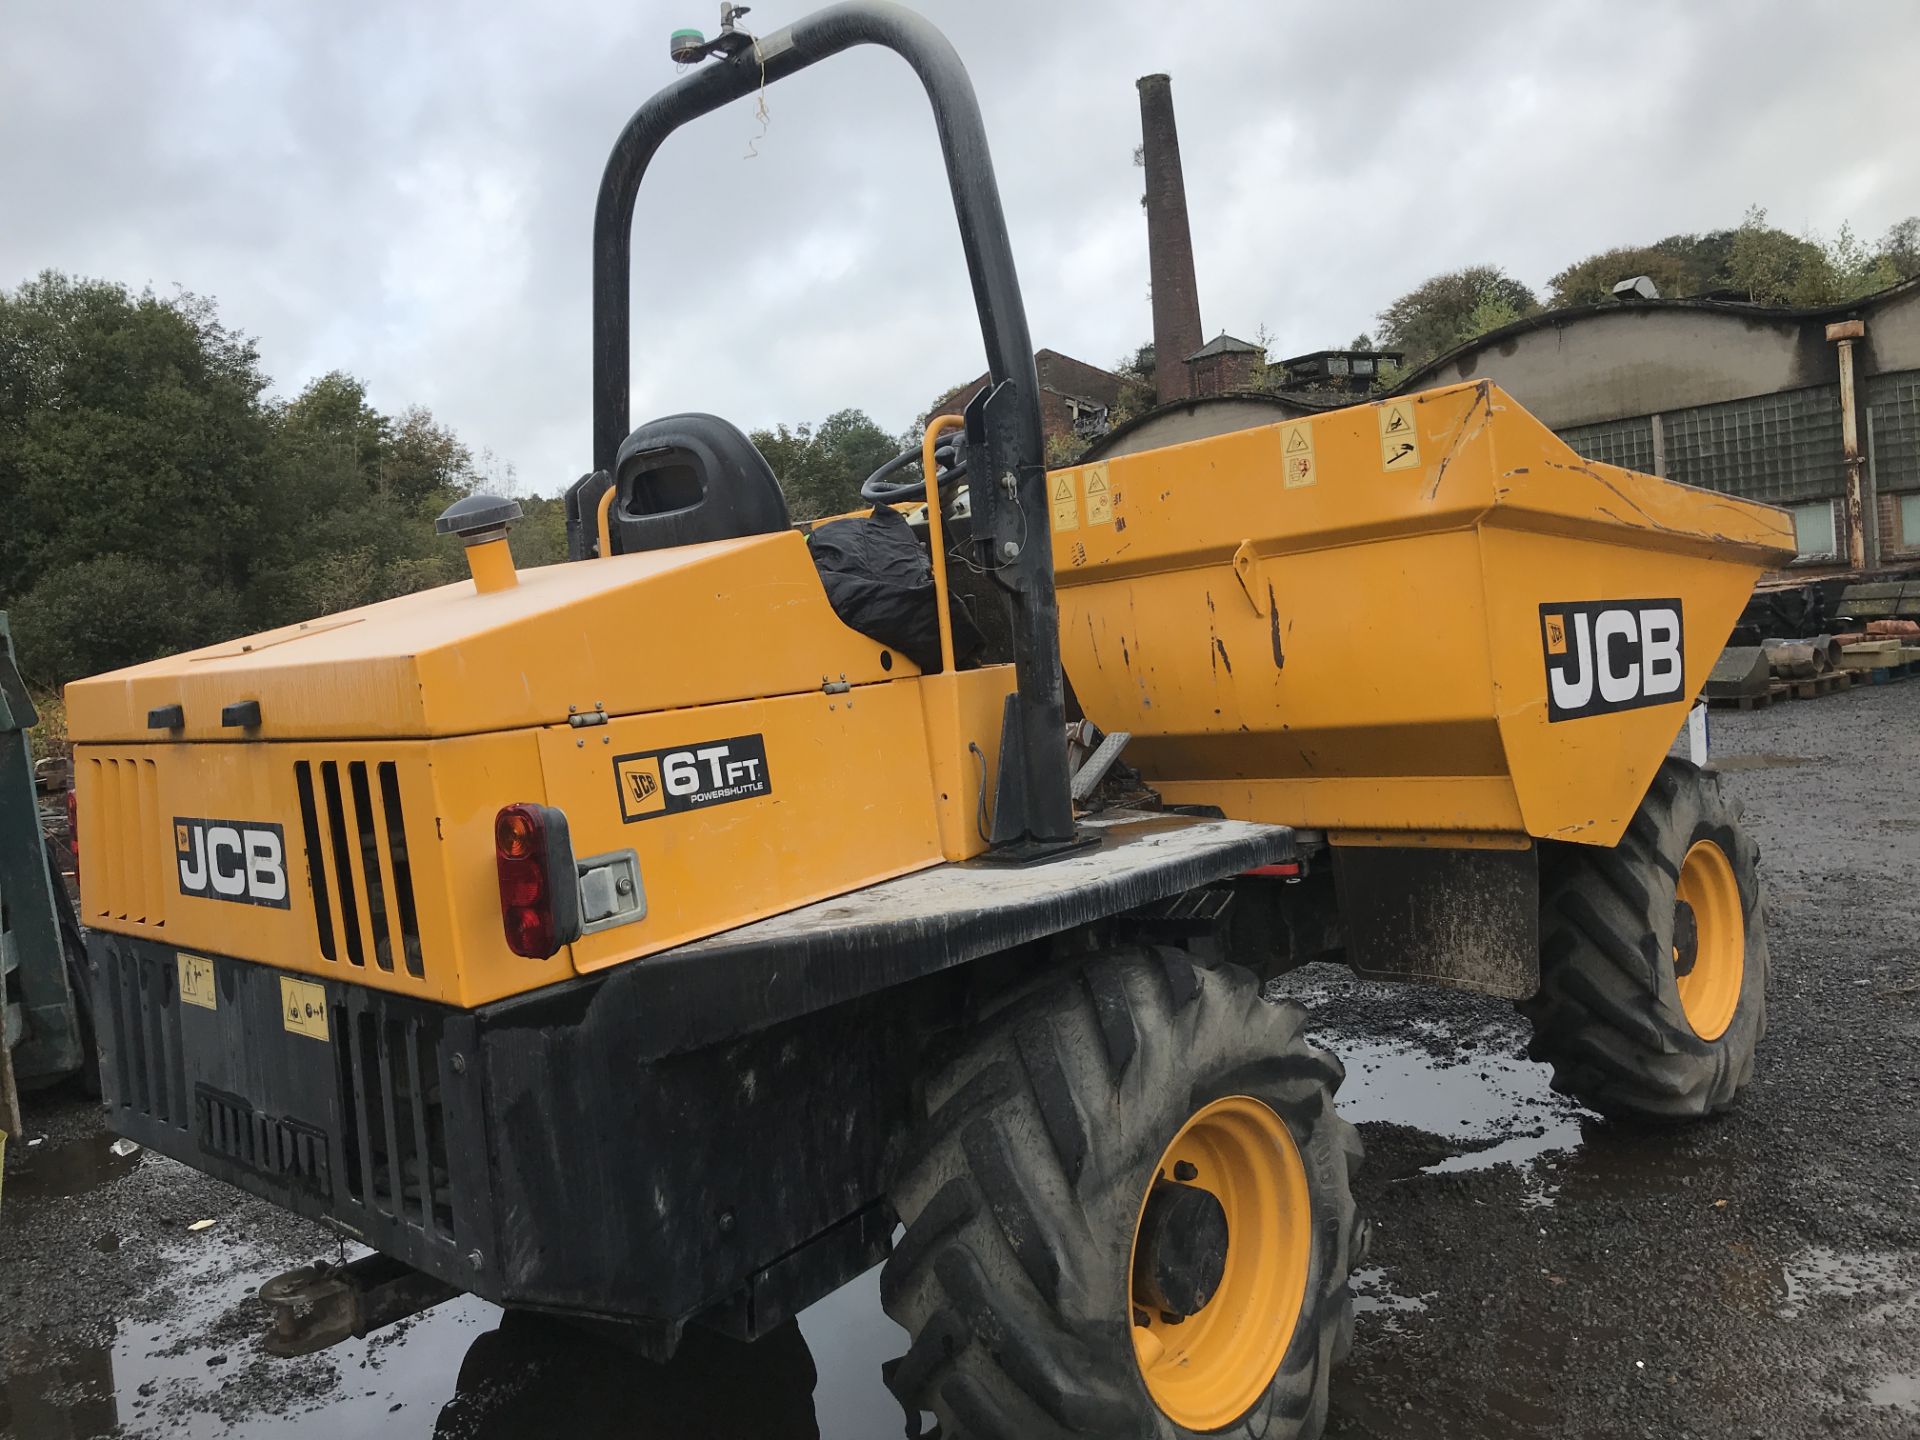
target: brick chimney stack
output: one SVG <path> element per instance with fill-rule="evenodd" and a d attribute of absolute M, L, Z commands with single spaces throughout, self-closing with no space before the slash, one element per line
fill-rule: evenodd
<path fill-rule="evenodd" d="M 1139 78 L 1146 191 L 1157 400 L 1161 403 L 1188 398 L 1189 374 L 1184 360 L 1203 345 L 1191 238 L 1169 76 L 1158 74 Z"/>

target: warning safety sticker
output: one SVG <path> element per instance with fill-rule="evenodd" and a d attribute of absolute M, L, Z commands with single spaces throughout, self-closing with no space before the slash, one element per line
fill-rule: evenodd
<path fill-rule="evenodd" d="M 1061 471 L 1048 476 L 1051 514 L 1051 528 L 1056 533 L 1078 529 L 1078 502 L 1075 472 Z"/>
<path fill-rule="evenodd" d="M 1383 403 L 1378 409 L 1382 462 L 1382 468 L 1388 472 L 1420 467 L 1419 447 L 1412 402 L 1407 399 Z"/>
<path fill-rule="evenodd" d="M 1306 422 L 1282 427 L 1281 442 L 1284 482 L 1285 488 L 1302 488 L 1316 483 L 1316 477 L 1312 429 Z"/>
<path fill-rule="evenodd" d="M 1087 523 L 1090 527 L 1112 523 L 1113 511 L 1107 466 L 1100 464 L 1088 468 L 1085 473 L 1086 515 Z"/>

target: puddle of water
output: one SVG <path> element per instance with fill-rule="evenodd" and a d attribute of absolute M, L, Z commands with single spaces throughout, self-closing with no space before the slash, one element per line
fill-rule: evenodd
<path fill-rule="evenodd" d="M 1341 1114 L 1357 1124 L 1380 1120 L 1413 1127 L 1444 1138 L 1475 1142 L 1475 1148 L 1424 1167 L 1423 1174 L 1481 1170 L 1504 1164 L 1519 1166 L 1549 1152 L 1573 1150 L 1581 1144 L 1583 1109 L 1550 1089 L 1550 1069 L 1532 1062 L 1477 1050 L 1444 1061 L 1423 1048 L 1383 1040 L 1343 1039 L 1336 1044 L 1349 1076 L 1338 1097 Z"/>
<path fill-rule="evenodd" d="M 1372 1316 L 1381 1329 L 1398 1333 L 1402 1328 L 1398 1315 L 1426 1313 L 1432 1295 L 1414 1296 L 1400 1294 L 1391 1287 L 1385 1268 L 1371 1267 L 1351 1272 L 1350 1283 L 1354 1296 L 1354 1308 L 1357 1316 Z"/>
<path fill-rule="evenodd" d="M 818 1383 L 812 1395 L 821 1436 L 871 1438 L 875 1440 L 897 1440 L 904 1431 L 904 1418 L 899 1404 L 883 1384 L 879 1367 L 884 1361 L 905 1353 L 907 1334 L 885 1315 L 879 1302 L 878 1266 L 804 1311 L 797 1319 L 818 1370 Z"/>
<path fill-rule="evenodd" d="M 1358 1313 L 1385 1311 L 1399 1313 L 1422 1313 L 1428 1309 L 1427 1301 L 1431 1296 L 1419 1297 L 1402 1295 L 1395 1292 L 1386 1278 L 1387 1273 L 1383 1267 L 1372 1267 L 1353 1271 L 1349 1280 L 1355 1293 L 1355 1308 Z"/>
<path fill-rule="evenodd" d="M 91 1437 L 164 1435 L 182 1440 L 524 1440 L 533 1435 L 566 1434 L 573 1440 L 643 1440 L 647 1437 L 777 1440 L 896 1440 L 903 1428 L 899 1407 L 882 1383 L 879 1364 L 905 1350 L 905 1336 L 879 1309 L 877 1266 L 804 1312 L 797 1322 L 749 1347 L 702 1330 L 690 1330 L 675 1361 L 661 1367 L 543 1317 L 511 1316 L 475 1297 L 461 1297 L 373 1335 L 292 1362 L 268 1357 L 257 1348 L 265 1314 L 249 1302 L 260 1282 L 285 1256 L 240 1253 L 209 1243 L 167 1251 L 165 1291 L 182 1297 L 160 1320 L 125 1320 L 107 1344 L 44 1349 L 17 1335 L 0 1359 L 0 1432 L 13 1440 L 87 1440 Z"/>
<path fill-rule="evenodd" d="M 553 1323 L 508 1316 L 477 1298 L 455 1300 L 399 1326 L 299 1361 L 272 1360 L 256 1348 L 264 1317 L 249 1299 L 266 1276 L 308 1257 L 220 1242 L 178 1244 L 164 1255 L 173 1270 L 102 1343 L 50 1352 L 17 1335 L 0 1368 L 0 1429 L 14 1440 L 82 1440 L 102 1434 L 255 1440 L 520 1440 L 549 1433 L 579 1437 L 830 1437 L 834 1440 L 897 1440 L 903 1429 L 899 1408 L 881 1380 L 881 1364 L 905 1351 L 905 1336 L 880 1311 L 876 1269 L 803 1312 L 797 1323 L 749 1349 L 695 1331 L 675 1363 L 656 1367 Z M 1431 1023 L 1400 1039 L 1353 1038 L 1335 1042 L 1349 1068 L 1341 1108 L 1354 1121 L 1386 1120 L 1478 1147 L 1433 1163 L 1434 1172 L 1516 1164 L 1580 1145 L 1582 1111 L 1548 1088 L 1548 1069 L 1511 1056 L 1516 1040 L 1501 1031 L 1460 1038 Z M 142 1183 L 163 1189 L 171 1162 L 141 1155 L 113 1156 L 103 1135 L 57 1147 L 9 1180 L 7 1204 L 52 1205 L 143 1168 Z M 1389 1331 L 1426 1309 L 1427 1298 L 1397 1293 L 1383 1270 L 1356 1275 L 1358 1309 Z"/>
<path fill-rule="evenodd" d="M 440 1410 L 431 1433 L 435 1440 L 528 1440 L 534 1436 L 565 1435 L 571 1440 L 647 1440 L 652 1437 L 698 1440 L 818 1440 L 824 1432 L 815 1417 L 816 1366 L 798 1326 L 788 1324 L 750 1346 L 701 1330 L 689 1330 L 675 1359 L 666 1366 L 649 1365 L 559 1323 L 515 1315 L 474 1341 L 462 1364 L 454 1397 Z M 889 1436 L 902 1433 L 896 1406 Z"/>
<path fill-rule="evenodd" d="M 1875 1308 L 1870 1318 L 1891 1319 L 1920 1303 L 1920 1298 L 1896 1285 L 1897 1257 L 1881 1252 L 1847 1252 L 1814 1245 L 1787 1260 L 1782 1268 L 1784 1298 L 1775 1311 L 1782 1319 L 1799 1317 L 1811 1302 L 1823 1299 L 1853 1300 L 1886 1292 L 1891 1298 Z"/>
<path fill-rule="evenodd" d="M 8 1205 L 74 1197 L 99 1188 L 131 1172 L 140 1162 L 139 1150 L 116 1156 L 111 1150 L 115 1137 L 103 1132 L 60 1144 L 31 1147 L 9 1145 L 9 1157 L 17 1153 L 22 1159 L 17 1168 L 10 1168 L 4 1184 L 4 1198 Z"/>
<path fill-rule="evenodd" d="M 113 1375 L 109 1353 L 100 1349 L 83 1349 L 60 1355 L 34 1354 L 16 1340 L 0 1353 L 0 1433 L 23 1440 L 80 1440 L 112 1433 L 119 1420 L 113 1392 Z"/>

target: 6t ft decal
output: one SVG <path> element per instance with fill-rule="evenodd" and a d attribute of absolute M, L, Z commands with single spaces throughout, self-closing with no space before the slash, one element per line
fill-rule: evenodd
<path fill-rule="evenodd" d="M 756 734 L 618 756 L 613 761 L 622 819 L 627 823 L 771 794 L 764 737 Z"/>

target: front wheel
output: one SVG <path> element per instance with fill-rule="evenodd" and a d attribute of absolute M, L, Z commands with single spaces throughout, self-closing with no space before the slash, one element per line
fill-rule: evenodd
<path fill-rule="evenodd" d="M 1366 1242 L 1348 1184 L 1362 1151 L 1355 1130 L 1332 1109 L 1342 1070 L 1332 1055 L 1307 1041 L 1300 1006 L 1265 1001 L 1253 976 L 1236 968 L 1200 970 L 1180 951 L 1136 947 L 1094 959 L 1057 988 L 1033 995 L 993 1017 L 928 1088 L 929 1112 L 892 1191 L 906 1233 L 881 1274 L 882 1305 L 913 1339 L 888 1376 L 916 1435 L 921 1412 L 934 1412 L 945 1440 L 1023 1440 L 1067 1436 L 1312 1440 L 1324 1426 L 1329 1370 L 1351 1342 L 1353 1314 L 1347 1276 Z"/>
<path fill-rule="evenodd" d="M 1672 758 L 1663 763 L 1620 843 L 1611 849 L 1562 845 L 1544 858 L 1541 981 L 1539 992 L 1521 1007 L 1533 1023 L 1532 1057 L 1554 1065 L 1554 1086 L 1613 1119 L 1684 1120 L 1726 1109 L 1751 1077 L 1755 1050 L 1765 1033 L 1768 960 L 1756 845 L 1739 824 L 1739 810 L 1722 795 L 1719 777 Z"/>

